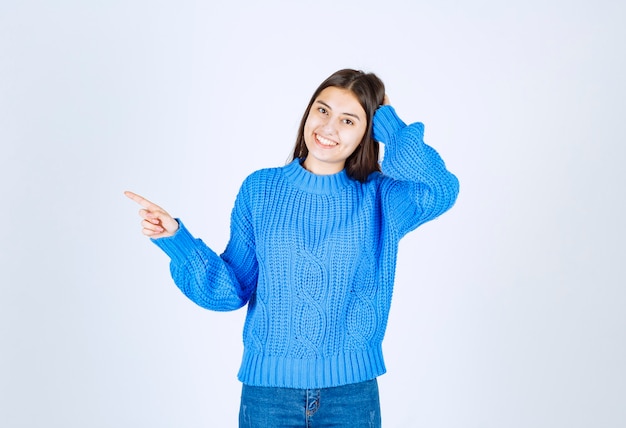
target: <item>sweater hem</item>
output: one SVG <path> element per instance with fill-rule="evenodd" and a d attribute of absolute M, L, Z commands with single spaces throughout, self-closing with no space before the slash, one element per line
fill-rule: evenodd
<path fill-rule="evenodd" d="M 252 386 L 278 387 L 304 389 L 311 388 L 327 388 L 362 382 L 376 378 L 386 372 L 382 352 L 382 347 L 373 348 L 358 352 L 347 352 L 332 356 L 309 358 L 297 358 L 270 356 L 260 354 L 250 351 L 244 351 L 241 367 L 237 378 L 244 384 Z"/>

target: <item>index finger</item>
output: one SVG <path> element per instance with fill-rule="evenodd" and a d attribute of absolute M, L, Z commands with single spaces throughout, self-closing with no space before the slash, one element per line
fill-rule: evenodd
<path fill-rule="evenodd" d="M 126 196 L 140 205 L 144 208 L 149 209 L 160 209 L 160 207 L 143 197 L 130 191 L 125 191 L 124 193 Z"/>

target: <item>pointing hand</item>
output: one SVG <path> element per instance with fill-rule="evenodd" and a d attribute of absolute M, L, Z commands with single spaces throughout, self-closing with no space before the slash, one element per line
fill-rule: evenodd
<path fill-rule="evenodd" d="M 124 194 L 142 207 L 139 211 L 139 214 L 143 219 L 141 223 L 143 234 L 154 239 L 173 236 L 179 228 L 178 222 L 163 209 L 157 205 L 144 198 L 141 196 L 129 191 L 125 191 Z"/>

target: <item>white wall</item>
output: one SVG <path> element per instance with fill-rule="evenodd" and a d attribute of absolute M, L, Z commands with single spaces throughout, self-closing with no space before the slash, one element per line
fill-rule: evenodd
<path fill-rule="evenodd" d="M 331 71 L 348 66 L 376 72 L 386 82 L 390 98 L 404 120 L 425 122 L 427 143 L 435 146 L 461 181 L 461 196 L 453 210 L 407 237 L 402 243 L 395 295 L 385 347 L 389 373 L 379 379 L 385 427 L 476 428 L 618 427 L 626 425 L 626 381 L 624 231 L 624 119 L 626 112 L 624 3 L 616 1 L 442 1 L 192 2 L 134 1 L 82 2 L 7 1 L 0 6 L 0 251 L 0 425 L 8 427 L 236 427 L 240 386 L 237 379 L 244 311 L 223 314 L 204 311 L 183 297 L 170 280 L 167 257 L 140 234 L 136 207 L 121 194 L 129 188 L 163 205 L 218 251 L 226 244 L 230 211 L 241 180 L 254 169 L 284 164 L 293 143 L 298 121 L 312 91 Z"/>

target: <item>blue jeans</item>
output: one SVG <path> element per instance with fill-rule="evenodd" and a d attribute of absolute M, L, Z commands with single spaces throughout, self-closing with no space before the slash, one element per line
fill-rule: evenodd
<path fill-rule="evenodd" d="M 311 428 L 336 427 L 381 428 L 381 416 L 377 380 L 373 380 L 336 387 L 317 389 L 300 389 L 250 386 L 243 384 L 239 420 L 239 428 Z"/>

